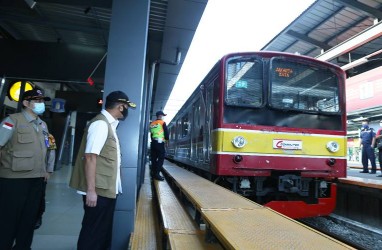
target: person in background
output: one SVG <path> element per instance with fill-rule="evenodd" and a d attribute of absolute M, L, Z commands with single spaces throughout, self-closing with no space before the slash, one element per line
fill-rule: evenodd
<path fill-rule="evenodd" d="M 56 142 L 54 136 L 50 133 L 48 137 L 49 139 L 49 144 L 46 162 L 46 173 L 44 179 L 43 186 L 43 190 L 42 197 L 39 210 L 37 219 L 35 227 L 35 229 L 39 229 L 42 224 L 42 216 L 45 211 L 46 206 L 46 202 L 45 198 L 46 194 L 46 188 L 47 182 L 54 170 L 56 151 L 57 147 L 56 146 Z"/>
<path fill-rule="evenodd" d="M 378 152 L 378 160 L 380 165 L 380 169 L 382 173 L 382 120 L 381 119 L 379 123 L 380 127 L 376 134 L 376 145 Z M 381 175 L 377 175 L 377 177 L 382 177 L 382 174 Z"/>
<path fill-rule="evenodd" d="M 163 120 L 163 116 L 167 116 L 161 110 L 156 113 L 157 120 L 151 122 L 150 124 L 151 142 L 151 146 L 150 150 L 151 154 L 152 172 L 152 177 L 157 180 L 163 181 L 164 179 L 160 174 L 163 164 L 165 156 L 165 142 L 169 140 L 169 135 L 166 123 Z"/>
<path fill-rule="evenodd" d="M 120 173 L 121 155 L 119 140 L 116 131 L 120 120 L 122 121 L 127 118 L 129 107 L 133 108 L 137 107 L 134 103 L 130 102 L 128 97 L 123 91 L 113 91 L 106 97 L 105 108 L 101 112 L 89 122 L 86 128 L 82 139 L 70 182 L 70 186 L 75 189 L 82 195 L 83 199 L 84 214 L 82 222 L 82 226 L 77 244 L 77 250 L 101 250 L 110 249 L 111 245 L 114 212 L 117 196 L 117 194 L 122 193 L 122 189 Z"/>
<path fill-rule="evenodd" d="M 369 120 L 367 119 L 362 122 L 362 128 L 360 134 L 360 146 L 362 149 L 362 159 L 363 171 L 360 171 L 360 173 L 369 173 L 368 168 L 368 161 L 370 160 L 372 168 L 370 174 L 375 174 L 376 172 L 376 163 L 375 159 L 374 148 L 376 137 L 375 133 L 373 129 L 369 127 Z"/>
<path fill-rule="evenodd" d="M 23 106 L 23 111 L 10 115 L 3 120 L 0 125 L 0 249 L 30 249 L 31 247 L 37 216 L 43 191 L 43 184 L 46 173 L 46 165 L 45 161 L 49 144 L 49 132 L 46 123 L 40 119 L 39 115 L 43 114 L 45 110 L 45 102 L 51 99 L 44 96 L 41 90 L 34 89 L 25 92 L 20 100 Z"/>

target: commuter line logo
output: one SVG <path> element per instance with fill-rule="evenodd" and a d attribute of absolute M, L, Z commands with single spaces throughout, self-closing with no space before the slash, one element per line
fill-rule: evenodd
<path fill-rule="evenodd" d="M 296 150 L 301 150 L 302 148 L 302 141 L 298 140 L 288 140 L 278 139 L 274 139 L 273 142 L 273 148 L 275 149 L 279 149 Z"/>

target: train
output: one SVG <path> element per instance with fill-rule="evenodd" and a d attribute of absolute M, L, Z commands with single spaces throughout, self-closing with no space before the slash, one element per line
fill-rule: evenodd
<path fill-rule="evenodd" d="M 345 72 L 338 66 L 306 56 L 280 52 L 258 51 L 260 52 L 233 53 L 223 56 L 213 67 L 173 118 L 168 124 L 169 138 L 167 143 L 166 158 L 199 174 L 256 202 L 292 218 L 302 218 L 328 215 L 334 211 L 336 203 L 338 178 L 346 177 L 347 160 L 346 155 L 346 125 Z"/>

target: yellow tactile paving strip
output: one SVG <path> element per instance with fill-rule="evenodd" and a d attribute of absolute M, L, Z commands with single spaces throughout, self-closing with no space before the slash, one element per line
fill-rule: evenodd
<path fill-rule="evenodd" d="M 381 180 L 377 180 L 365 178 L 348 176 L 349 177 L 343 178 L 339 178 L 339 181 L 342 183 L 366 187 L 378 189 L 382 189 L 382 178 Z"/>
<path fill-rule="evenodd" d="M 220 245 L 216 244 L 210 244 L 205 242 L 204 238 L 204 234 L 188 234 L 170 233 L 169 236 L 169 240 L 171 247 L 172 250 L 186 250 L 190 249 L 191 250 L 199 249 L 214 250 L 221 250 L 223 249 Z"/>
<path fill-rule="evenodd" d="M 157 220 L 154 207 L 153 205 L 152 194 L 149 176 L 146 173 L 144 183 L 142 184 L 138 200 L 134 231 L 132 236 L 130 245 L 129 249 L 133 250 L 152 249 L 150 250 L 162 249 L 160 242 L 157 238 L 156 229 Z M 148 169 L 145 170 L 148 172 Z"/>
<path fill-rule="evenodd" d="M 214 184 L 167 161 L 164 166 L 164 170 L 172 177 L 184 193 L 194 204 L 199 211 L 201 211 L 202 216 L 221 243 L 228 249 L 354 249 L 332 238 L 318 232 L 276 212 L 268 208 L 261 206 L 230 191 Z"/>
<path fill-rule="evenodd" d="M 262 209 L 250 210 L 244 210 L 204 211 L 203 216 L 209 224 L 212 230 L 222 242 L 227 249 L 289 249 L 307 249 L 311 250 L 315 249 L 319 250 L 326 249 L 353 249 L 344 244 L 292 220 L 277 214 L 266 208 Z"/>
<path fill-rule="evenodd" d="M 185 193 L 188 197 L 198 208 L 205 209 L 234 209 L 238 208 L 249 209 L 262 208 L 262 206 L 255 203 L 235 193 L 226 191 L 228 190 L 220 186 L 216 185 L 209 181 L 201 178 L 197 175 L 191 174 L 187 171 L 179 167 L 166 164 L 164 167 L 165 171 L 169 172 L 172 177 L 177 180 L 179 187 L 183 190 L 188 190 Z"/>

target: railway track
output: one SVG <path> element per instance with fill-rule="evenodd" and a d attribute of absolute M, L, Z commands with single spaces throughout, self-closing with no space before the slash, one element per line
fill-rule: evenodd
<path fill-rule="evenodd" d="M 345 218 L 334 215 L 330 216 L 300 219 L 298 221 L 312 228 L 332 237 L 353 247 L 357 249 L 374 250 L 381 249 L 382 239 L 382 230 L 370 227 L 364 224 L 349 220 Z"/>

